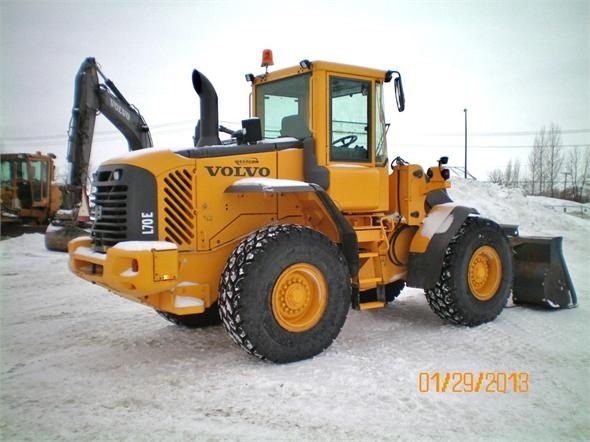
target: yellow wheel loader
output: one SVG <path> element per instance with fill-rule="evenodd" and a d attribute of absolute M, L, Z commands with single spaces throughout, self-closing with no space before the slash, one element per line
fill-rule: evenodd
<path fill-rule="evenodd" d="M 575 292 L 563 264 L 551 276 L 554 292 L 543 291 L 544 266 L 553 268 L 562 257 L 560 246 L 548 262 L 543 261 L 549 240 L 539 239 L 538 250 L 512 226 L 503 226 L 480 216 L 476 209 L 453 204 L 446 191 L 450 186 L 444 157 L 426 171 L 399 158 L 388 160 L 383 90 L 393 82 L 399 112 L 404 110 L 404 97 L 400 73 L 335 63 L 304 60 L 294 67 L 268 72 L 270 61 L 266 52 L 266 73 L 245 76 L 252 86 L 251 115 L 228 141 L 220 142 L 216 91 L 201 71 L 193 71 L 193 86 L 200 98 L 200 118 L 193 148 L 140 150 L 104 162 L 93 175 L 94 221 L 90 235 L 69 242 L 70 268 L 77 275 L 126 298 L 148 305 L 174 324 L 198 327 L 221 321 L 232 339 L 249 353 L 263 359 L 281 363 L 313 357 L 328 347 L 339 333 L 350 307 L 362 310 L 386 307 L 406 285 L 423 288 L 433 312 L 452 323 L 473 326 L 493 320 L 502 312 L 512 290 L 519 302 L 549 303 L 559 307 L 575 306 Z M 522 295 L 517 291 L 519 274 L 518 262 L 537 288 Z"/>
<path fill-rule="evenodd" d="M 48 223 L 58 210 L 62 201 L 62 193 L 60 187 L 55 181 L 55 155 L 38 152 L 33 154 L 25 153 L 4 153 L 0 155 L 0 174 L 2 207 L 0 228 L 2 236 L 16 236 L 27 232 L 44 231 Z"/>

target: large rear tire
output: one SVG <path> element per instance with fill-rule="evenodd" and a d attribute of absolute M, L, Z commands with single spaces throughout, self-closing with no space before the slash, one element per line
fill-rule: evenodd
<path fill-rule="evenodd" d="M 512 251 L 508 241 L 497 224 L 487 219 L 475 217 L 468 218 L 447 247 L 440 278 L 434 288 L 425 291 L 426 297 L 431 308 L 438 316 L 452 323 L 460 325 L 473 326 L 494 320 L 502 311 L 510 294 L 513 276 Z"/>
<path fill-rule="evenodd" d="M 294 225 L 271 225 L 254 232 L 242 241 L 229 258 L 222 275 L 219 291 L 220 316 L 226 329 L 234 341 L 247 352 L 259 358 L 281 363 L 287 363 L 312 357 L 320 353 L 329 346 L 340 332 L 349 310 L 351 298 L 351 283 L 347 265 L 338 247 L 322 234 L 306 227 Z"/>

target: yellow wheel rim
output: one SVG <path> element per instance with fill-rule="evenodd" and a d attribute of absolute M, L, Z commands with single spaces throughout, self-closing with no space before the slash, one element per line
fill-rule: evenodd
<path fill-rule="evenodd" d="M 327 304 L 327 286 L 325 278 L 319 269 L 312 265 L 303 263 L 297 263 L 284 270 L 278 278 L 275 284 L 272 295 L 272 308 L 274 316 L 281 327 L 292 332 L 304 332 L 314 327 L 319 321 L 323 315 Z"/>
<path fill-rule="evenodd" d="M 473 254 L 468 265 L 468 285 L 474 297 L 481 301 L 486 301 L 494 297 L 500 285 L 502 274 L 502 266 L 500 257 L 494 248 L 487 246 L 480 246 Z"/>

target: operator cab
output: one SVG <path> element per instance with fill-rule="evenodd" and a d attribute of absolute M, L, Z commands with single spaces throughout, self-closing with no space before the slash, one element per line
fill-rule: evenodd
<path fill-rule="evenodd" d="M 385 210 L 388 205 L 388 181 L 386 127 L 383 103 L 383 84 L 391 80 L 393 71 L 384 71 L 328 62 L 303 60 L 298 66 L 263 74 L 255 77 L 251 74 L 246 76 L 253 84 L 252 103 L 255 117 L 259 117 L 263 138 L 294 137 L 303 141 L 310 138 L 316 168 L 325 168 L 326 180 L 321 184 L 342 211 L 375 210 Z M 402 95 L 401 84 L 396 77 L 396 96 Z M 310 162 L 306 160 L 306 168 Z"/>

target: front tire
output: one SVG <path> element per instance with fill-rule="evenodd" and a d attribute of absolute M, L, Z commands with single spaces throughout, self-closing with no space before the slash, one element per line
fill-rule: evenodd
<path fill-rule="evenodd" d="M 447 247 L 440 278 L 434 288 L 425 290 L 426 298 L 432 310 L 440 317 L 452 323 L 460 325 L 473 326 L 494 320 L 502 311 L 510 294 L 513 274 L 512 251 L 508 241 L 497 224 L 485 218 L 468 218 Z"/>
<path fill-rule="evenodd" d="M 330 345 L 341 330 L 350 306 L 351 286 L 347 265 L 338 247 L 322 234 L 306 227 L 295 225 L 270 225 L 252 233 L 239 244 L 230 257 L 222 274 L 219 291 L 220 316 L 226 329 L 234 341 L 249 353 L 257 357 L 279 363 L 292 362 L 312 357 L 320 353 Z"/>

